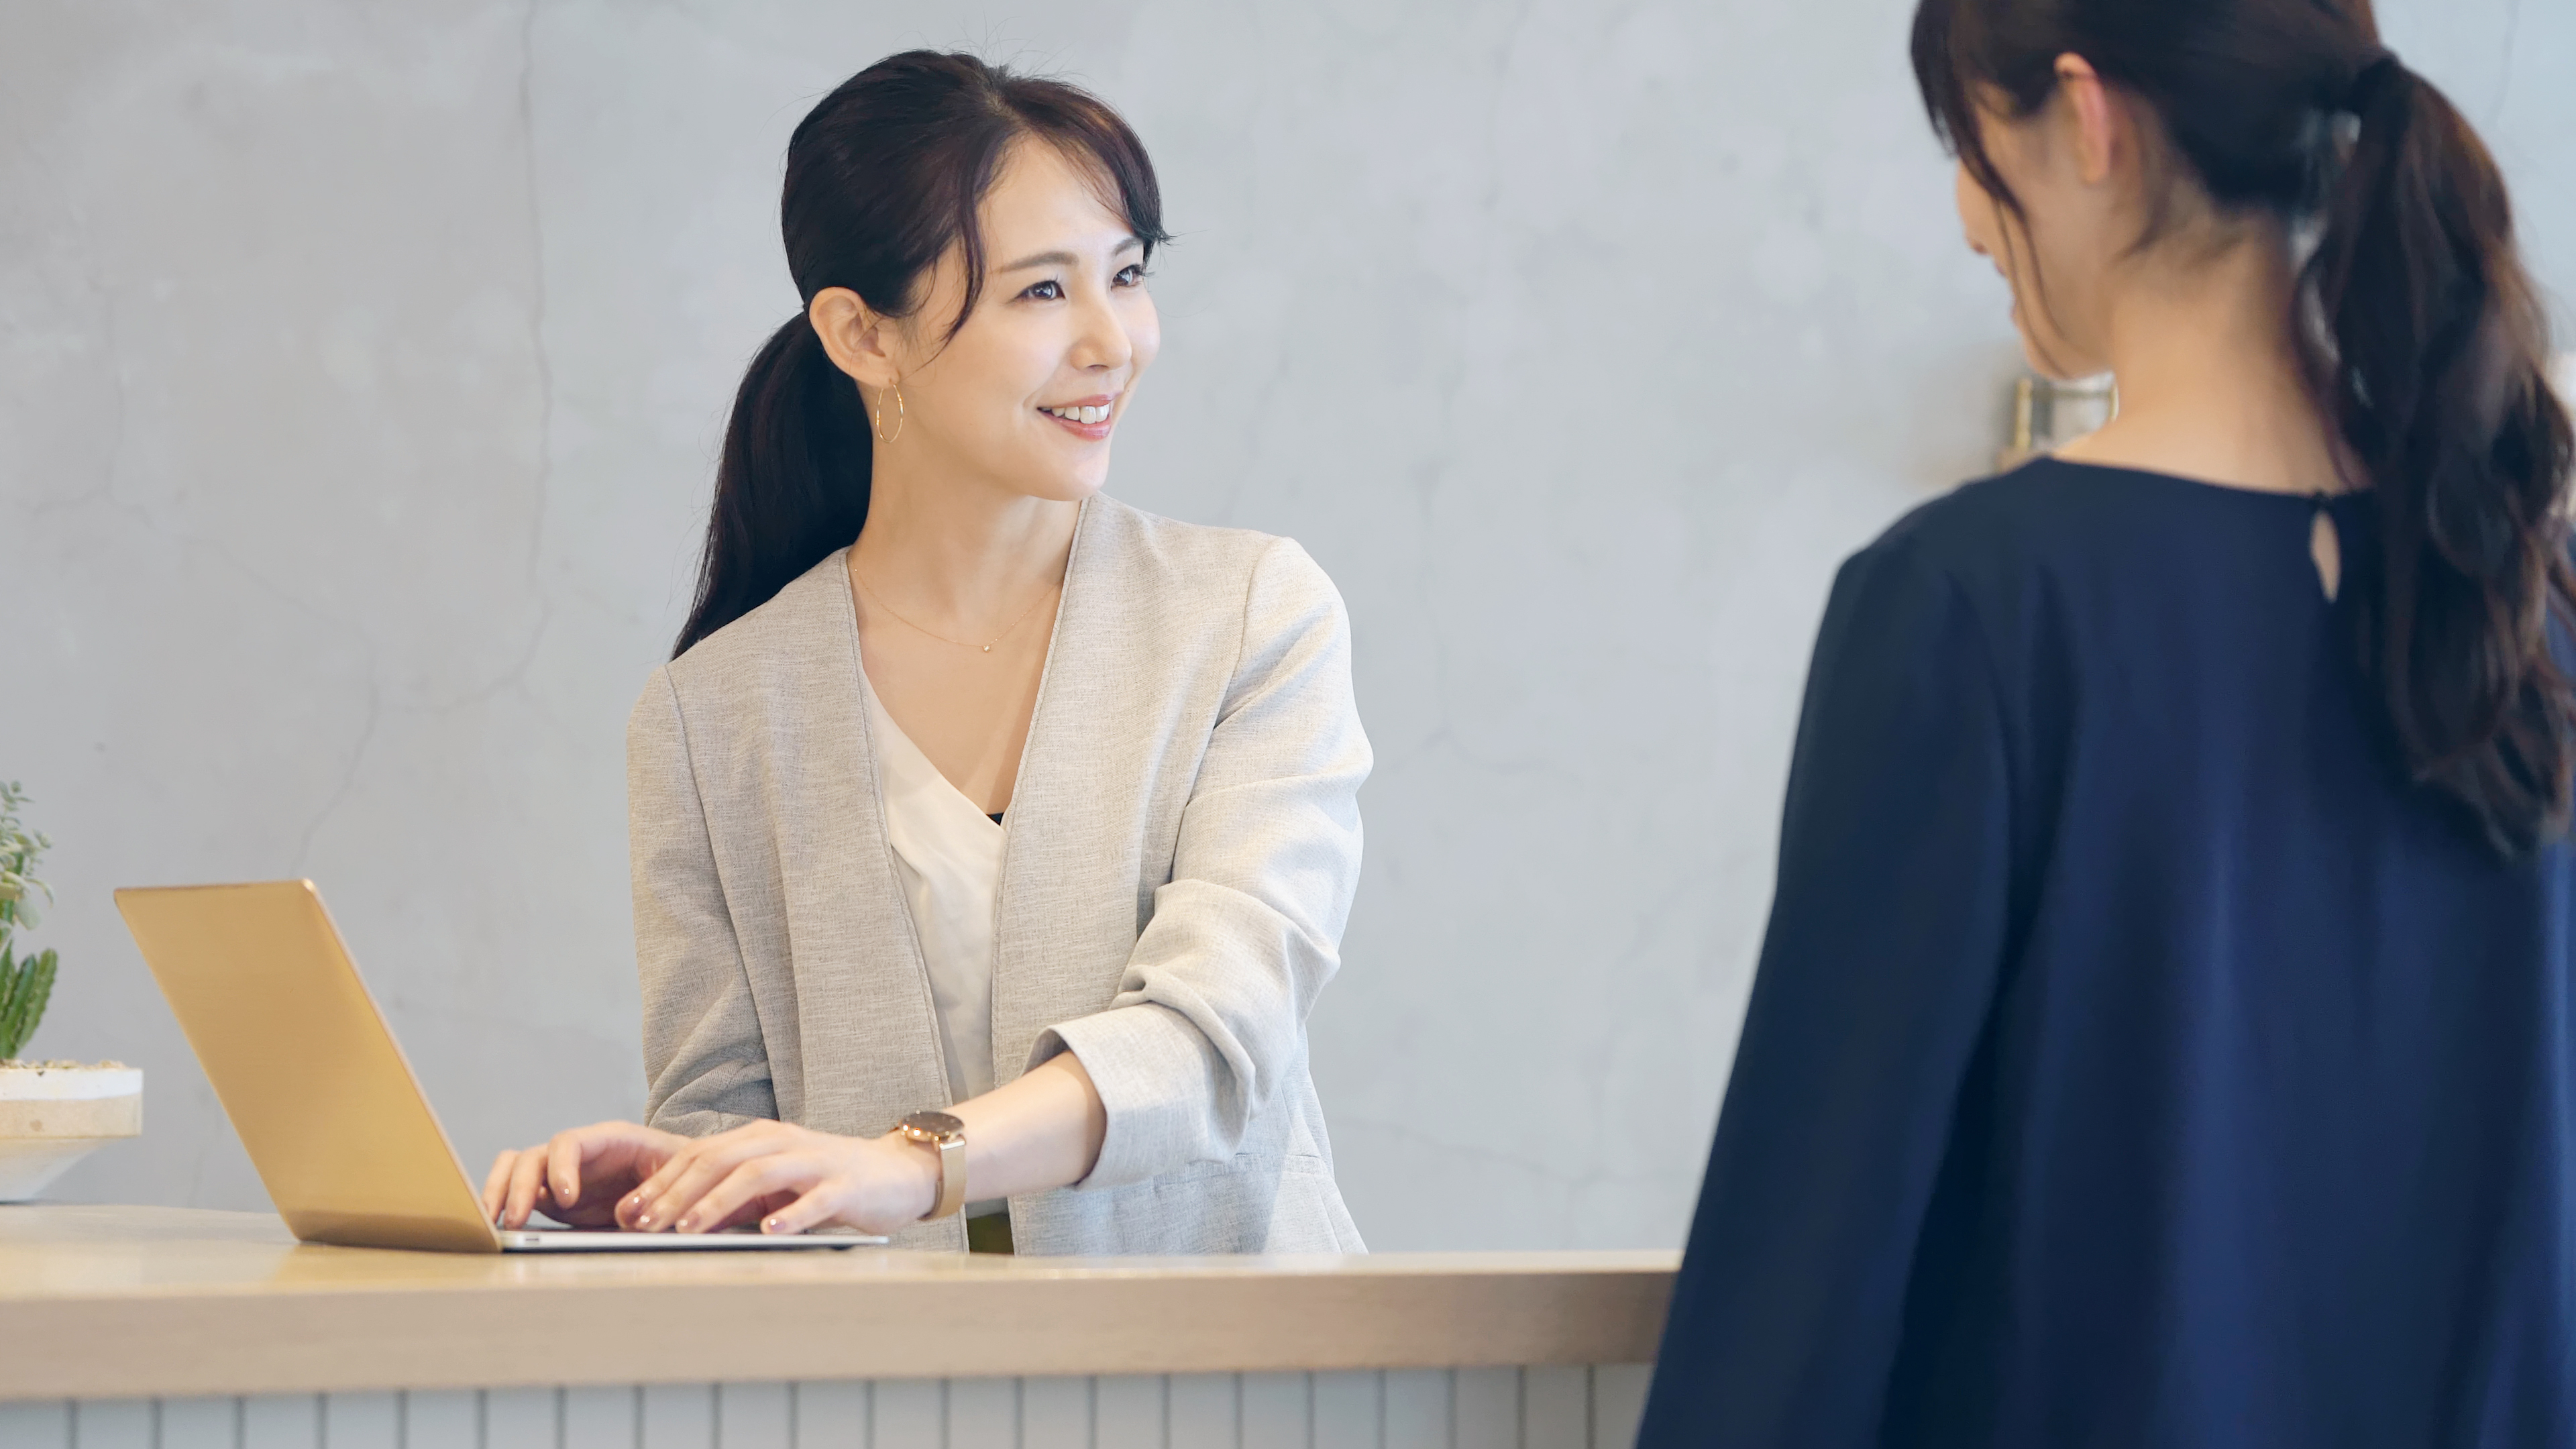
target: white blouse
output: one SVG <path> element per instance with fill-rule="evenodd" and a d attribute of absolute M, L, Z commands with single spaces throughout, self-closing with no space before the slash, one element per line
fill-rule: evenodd
<path fill-rule="evenodd" d="M 877 748 L 887 817 L 887 837 L 927 969 L 953 1103 L 989 1093 L 994 1085 L 991 1015 L 997 894 L 1005 839 L 1005 829 L 954 786 L 896 724 L 870 684 L 865 689 L 870 727 Z"/>

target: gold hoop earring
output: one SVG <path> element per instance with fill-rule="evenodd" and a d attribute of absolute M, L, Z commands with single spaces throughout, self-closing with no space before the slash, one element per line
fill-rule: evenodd
<path fill-rule="evenodd" d="M 899 384 L 890 384 L 888 391 L 891 395 L 897 414 L 896 426 L 892 434 L 885 433 L 883 426 L 884 401 L 881 397 L 878 405 L 871 415 L 872 432 L 879 442 L 890 444 L 903 430 L 907 416 Z"/>

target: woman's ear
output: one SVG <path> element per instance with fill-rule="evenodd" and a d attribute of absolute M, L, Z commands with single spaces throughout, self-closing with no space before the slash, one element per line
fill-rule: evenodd
<path fill-rule="evenodd" d="M 808 318 L 830 359 L 837 368 L 864 387 L 876 390 L 897 382 L 902 374 L 892 351 L 894 322 L 869 308 L 852 289 L 835 287 L 820 290 L 809 305 Z"/>
<path fill-rule="evenodd" d="M 2061 93 L 2066 99 L 2073 124 L 2072 140 L 2079 178 L 2085 185 L 2098 185 L 2110 179 L 2120 148 L 2118 132 L 2122 114 L 2095 69 L 2086 59 L 2070 52 L 2057 58 L 2056 73 Z"/>

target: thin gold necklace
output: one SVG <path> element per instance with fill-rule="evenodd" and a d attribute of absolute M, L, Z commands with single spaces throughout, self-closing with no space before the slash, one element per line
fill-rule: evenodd
<path fill-rule="evenodd" d="M 953 639 L 929 629 L 895 611 L 869 583 L 853 564 L 851 571 L 865 593 L 891 617 L 922 634 L 955 647 L 976 649 L 988 655 L 995 646 L 1010 637 L 1034 612 L 1037 606 L 1057 590 L 1053 587 L 1041 591 L 1024 612 L 990 642 L 979 646 L 963 641 Z"/>

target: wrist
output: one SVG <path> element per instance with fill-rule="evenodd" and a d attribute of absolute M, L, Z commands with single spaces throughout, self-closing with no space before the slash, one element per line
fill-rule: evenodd
<path fill-rule="evenodd" d="M 896 1130 L 879 1139 L 888 1145 L 899 1168 L 897 1179 L 900 1188 L 897 1203 L 903 1222 L 914 1222 L 923 1219 L 936 1207 L 942 1182 L 941 1168 L 936 1146 L 917 1142 Z"/>
<path fill-rule="evenodd" d="M 931 1207 L 921 1216 L 923 1221 L 948 1218 L 962 1211 L 966 1198 L 967 1141 L 964 1122 L 947 1111 L 922 1111 L 910 1114 L 895 1125 L 897 1133 L 929 1154 L 935 1173 L 936 1197 Z"/>

